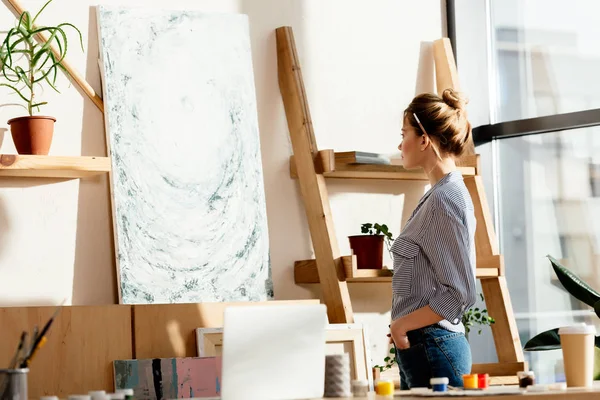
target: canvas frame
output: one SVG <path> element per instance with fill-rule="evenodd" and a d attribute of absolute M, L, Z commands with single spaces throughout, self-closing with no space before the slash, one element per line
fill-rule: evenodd
<path fill-rule="evenodd" d="M 350 360 L 351 380 L 359 379 L 368 381 L 370 390 L 373 390 L 373 376 L 367 330 L 362 324 L 328 324 L 326 328 L 326 344 L 349 344 L 351 351 L 349 352 Z M 219 356 L 223 345 L 223 327 L 217 328 L 196 328 L 197 357 L 210 357 Z M 326 353 L 333 354 L 338 352 Z"/>

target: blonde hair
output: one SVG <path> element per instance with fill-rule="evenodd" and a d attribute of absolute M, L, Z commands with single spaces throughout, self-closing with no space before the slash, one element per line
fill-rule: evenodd
<path fill-rule="evenodd" d="M 445 154 L 457 157 L 474 150 L 471 125 L 468 119 L 465 107 L 467 100 L 460 94 L 452 89 L 445 89 L 441 97 L 435 94 L 429 93 L 420 94 L 414 98 L 404 112 L 404 116 L 420 137 L 425 133 L 434 141 L 434 152 L 438 150 Z"/>

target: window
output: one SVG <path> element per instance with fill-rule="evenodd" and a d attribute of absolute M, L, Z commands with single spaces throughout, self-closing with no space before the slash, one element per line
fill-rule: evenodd
<path fill-rule="evenodd" d="M 600 67 L 600 25 L 597 21 L 600 5 L 597 0 L 447 0 L 448 31 L 455 48 L 461 84 L 470 99 L 469 116 L 475 127 L 474 136 L 482 161 L 483 180 L 492 205 L 501 251 L 505 259 L 507 283 L 522 344 L 543 331 L 576 322 L 585 322 L 600 327 L 600 321 L 591 308 L 572 297 L 557 280 L 546 255 L 552 255 L 596 289 L 600 290 L 600 160 L 600 80 L 596 77 Z M 561 351 L 524 352 L 540 383 L 564 381 Z M 472 338 L 474 363 L 497 362 L 490 332 L 486 332 L 482 338 Z"/>
<path fill-rule="evenodd" d="M 593 287 L 600 288 L 600 224 L 600 198 L 597 191 L 598 183 L 597 169 L 600 161 L 600 127 L 594 127 L 498 140 L 497 152 L 499 169 L 499 191 L 501 248 L 505 258 L 507 281 L 522 343 L 544 331 L 577 322 L 593 323 L 598 319 L 589 307 L 570 296 L 556 279 L 546 255 L 551 255 L 577 274 Z M 548 381 L 563 380 L 561 351 L 524 352 L 531 367 L 541 379 Z"/>
<path fill-rule="evenodd" d="M 600 25 L 597 21 L 600 10 L 600 3 L 596 0 L 574 0 L 567 2 L 560 0 L 490 0 L 492 46 L 498 98 L 496 104 L 497 122 L 522 119 L 578 111 L 600 107 L 600 81 L 596 75 L 600 68 L 600 48 L 597 44 L 600 37 Z"/>

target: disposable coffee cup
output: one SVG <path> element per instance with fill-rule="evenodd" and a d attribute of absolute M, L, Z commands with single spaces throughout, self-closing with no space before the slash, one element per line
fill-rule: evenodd
<path fill-rule="evenodd" d="M 571 326 L 561 327 L 558 332 L 560 336 L 567 387 L 591 387 L 593 383 L 594 355 L 594 343 L 596 330 L 594 326 L 583 323 Z"/>

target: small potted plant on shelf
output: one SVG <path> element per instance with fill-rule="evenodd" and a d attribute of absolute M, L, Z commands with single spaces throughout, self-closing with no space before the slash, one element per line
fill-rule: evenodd
<path fill-rule="evenodd" d="M 1 82 L 0 86 L 9 87 L 24 103 L 28 115 L 15 118 L 8 121 L 15 146 L 19 154 L 26 154 L 47 155 L 51 144 L 56 119 L 51 116 L 34 115 L 34 111 L 39 111 L 41 106 L 46 105 L 47 101 L 42 101 L 38 98 L 39 90 L 45 85 L 60 93 L 56 87 L 56 81 L 59 69 L 67 72 L 62 64 L 66 56 L 68 43 L 65 28 L 72 28 L 78 33 L 82 50 L 83 50 L 83 38 L 78 28 L 69 23 L 61 23 L 55 26 L 36 26 L 36 22 L 41 13 L 54 0 L 48 0 L 33 18 L 29 12 L 23 12 L 18 19 L 15 26 L 8 31 L 4 40 L 0 46 L 0 61 L 2 75 L 6 82 Z M 45 34 L 48 38 L 47 43 L 39 43 L 36 39 L 36 35 Z M 58 55 L 55 55 L 51 48 L 56 45 Z"/>
<path fill-rule="evenodd" d="M 394 239 L 386 224 L 373 223 L 365 223 L 361 225 L 361 235 L 349 236 L 350 246 L 357 259 L 357 269 L 382 269 L 383 265 L 383 243 L 385 242 L 387 248 L 391 255 L 391 245 Z"/>
<path fill-rule="evenodd" d="M 574 273 L 565 267 L 556 259 L 549 255 L 548 258 L 560 282 L 569 294 L 575 298 L 593 308 L 596 315 L 600 318 L 600 293 L 595 290 Z M 558 327 L 541 333 L 528 340 L 524 347 L 524 351 L 544 351 L 561 349 L 560 335 L 558 333 Z M 600 336 L 595 337 L 595 344 L 594 355 L 595 359 L 594 372 L 594 380 L 600 379 Z"/>

